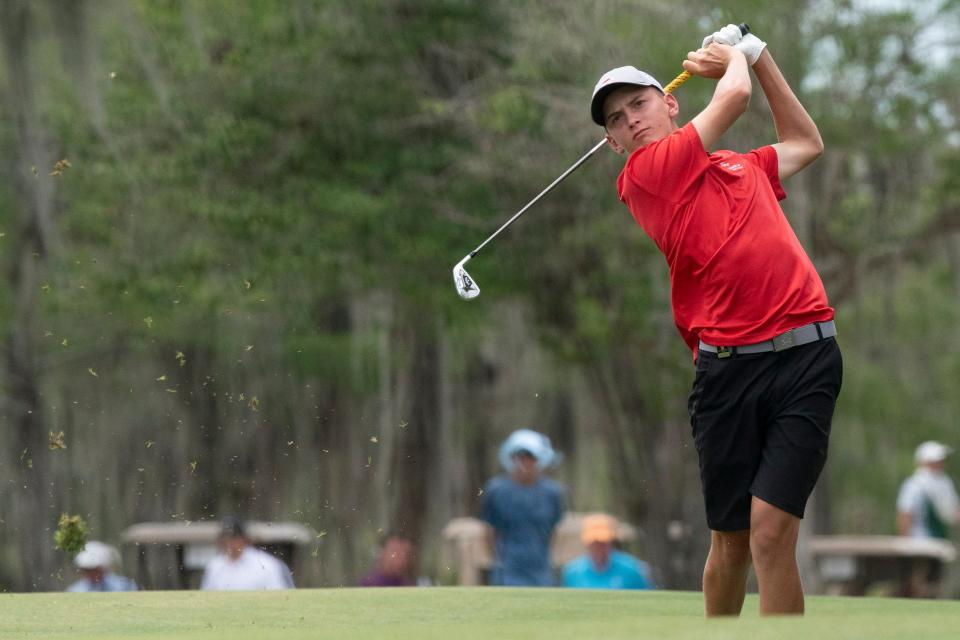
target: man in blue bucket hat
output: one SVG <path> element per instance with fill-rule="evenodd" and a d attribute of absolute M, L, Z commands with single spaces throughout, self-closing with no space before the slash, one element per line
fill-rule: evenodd
<path fill-rule="evenodd" d="M 521 429 L 511 434 L 500 447 L 499 460 L 506 473 L 488 480 L 482 495 L 481 518 L 490 525 L 490 542 L 494 557 L 490 578 L 490 584 L 504 586 L 555 586 L 556 577 L 550 561 L 550 549 L 553 532 L 564 512 L 564 488 L 557 482 L 542 475 L 543 471 L 559 463 L 561 456 L 554 451 L 547 436 L 529 429 Z"/>

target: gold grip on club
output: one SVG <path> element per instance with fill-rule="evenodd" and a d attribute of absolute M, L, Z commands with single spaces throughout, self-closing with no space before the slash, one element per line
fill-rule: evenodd
<path fill-rule="evenodd" d="M 664 93 L 667 94 L 672 93 L 675 89 L 679 87 L 692 77 L 692 74 L 686 71 L 683 71 L 667 85 L 664 88 Z"/>
<path fill-rule="evenodd" d="M 686 71 L 682 71 L 679 75 L 674 78 L 664 89 L 664 93 L 667 94 L 671 93 L 692 77 L 692 74 Z M 738 25 L 742 35 L 745 35 L 750 32 L 750 28 L 748 24 L 742 23 Z"/>

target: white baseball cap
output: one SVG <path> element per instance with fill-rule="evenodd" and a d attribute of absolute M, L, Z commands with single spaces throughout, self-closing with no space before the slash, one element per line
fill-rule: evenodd
<path fill-rule="evenodd" d="M 74 562 L 77 567 L 83 569 L 110 568 L 116 564 L 118 554 L 114 548 L 109 545 L 96 541 L 88 541 L 83 548 L 76 556 Z"/>
<path fill-rule="evenodd" d="M 653 76 L 632 66 L 622 66 L 609 71 L 602 76 L 595 86 L 591 101 L 591 115 L 594 122 L 604 127 L 603 106 L 604 101 L 611 91 L 619 87 L 628 85 L 641 86 L 651 86 L 657 88 L 660 92 L 664 93 L 663 87 Z"/>
<path fill-rule="evenodd" d="M 926 441 L 918 446 L 916 450 L 915 457 L 917 463 L 922 464 L 942 461 L 953 452 L 952 448 L 939 442 L 933 441 Z"/>

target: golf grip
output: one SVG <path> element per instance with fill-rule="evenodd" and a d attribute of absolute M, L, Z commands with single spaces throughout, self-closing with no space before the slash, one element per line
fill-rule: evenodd
<path fill-rule="evenodd" d="M 664 88 L 664 93 L 669 94 L 679 87 L 693 76 L 687 71 L 683 71 L 667 85 Z M 749 33 L 749 25 L 742 23 L 739 26 L 742 35 Z"/>

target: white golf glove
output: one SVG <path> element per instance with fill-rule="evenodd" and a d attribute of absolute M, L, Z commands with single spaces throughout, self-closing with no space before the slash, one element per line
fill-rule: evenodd
<path fill-rule="evenodd" d="M 759 58 L 763 50 L 767 44 L 751 33 L 747 33 L 740 41 L 733 46 L 744 54 L 749 65 L 754 65 Z"/>
<path fill-rule="evenodd" d="M 737 45 L 743 37 L 739 27 L 733 23 L 728 25 L 704 38 L 701 48 L 706 48 L 712 41 L 731 46 Z"/>

